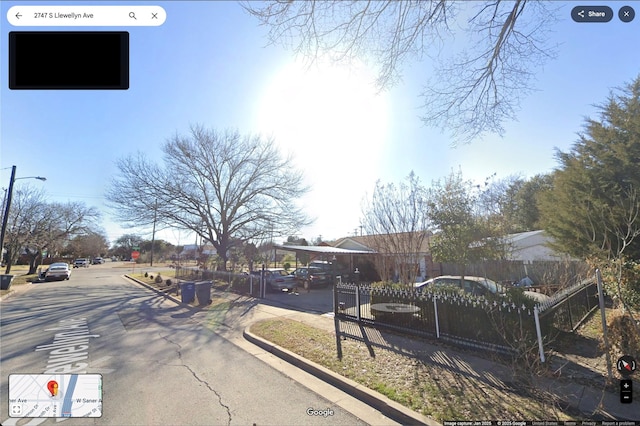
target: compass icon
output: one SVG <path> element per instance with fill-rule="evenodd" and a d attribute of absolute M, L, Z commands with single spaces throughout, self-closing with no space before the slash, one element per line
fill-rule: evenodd
<path fill-rule="evenodd" d="M 618 370 L 622 375 L 627 376 L 632 374 L 635 372 L 637 365 L 635 359 L 630 356 L 626 355 L 619 358 L 616 365 Z"/>

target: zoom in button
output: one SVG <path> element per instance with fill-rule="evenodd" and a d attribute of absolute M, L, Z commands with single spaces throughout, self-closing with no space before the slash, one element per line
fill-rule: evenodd
<path fill-rule="evenodd" d="M 612 20 L 613 16 L 613 11 L 610 7 L 606 6 L 576 6 L 571 11 L 571 15 L 572 19 L 576 22 L 583 23 L 587 23 L 608 22 Z"/>

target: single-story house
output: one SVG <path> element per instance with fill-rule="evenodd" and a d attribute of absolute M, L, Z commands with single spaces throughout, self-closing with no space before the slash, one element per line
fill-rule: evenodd
<path fill-rule="evenodd" d="M 559 253 L 550 247 L 550 244 L 554 242 L 553 237 L 549 236 L 544 230 L 531 231 L 506 235 L 505 241 L 510 247 L 508 259 L 514 261 L 520 261 L 524 263 L 530 263 L 536 261 L 560 261 L 568 259 L 567 255 Z"/>

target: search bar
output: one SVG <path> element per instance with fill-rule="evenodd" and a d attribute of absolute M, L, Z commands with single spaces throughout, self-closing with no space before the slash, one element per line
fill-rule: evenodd
<path fill-rule="evenodd" d="M 119 27 L 128 26 L 160 26 L 166 21 L 166 11 L 161 6 L 115 6 L 107 5 L 103 6 L 77 5 L 52 6 L 48 5 L 30 6 L 12 6 L 7 13 L 7 19 L 12 26 L 43 26 L 50 27 L 61 26 L 65 27 L 74 26 L 87 26 L 94 27 L 115 26 Z"/>

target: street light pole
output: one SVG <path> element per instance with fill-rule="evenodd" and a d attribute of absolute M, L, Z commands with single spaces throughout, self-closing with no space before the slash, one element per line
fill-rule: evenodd
<path fill-rule="evenodd" d="M 17 167 L 12 165 L 12 171 L 9 185 L 7 195 L 7 199 L 3 217 L 2 226 L 0 233 L 0 261 L 2 256 L 2 251 L 4 248 L 4 242 L 6 230 L 8 222 L 9 215 L 12 197 L 14 182 L 19 179 L 27 179 L 32 178 L 37 179 L 42 181 L 46 181 L 46 177 L 37 176 L 33 176 L 17 178 L 15 176 Z"/>
<path fill-rule="evenodd" d="M 8 190 L 6 206 L 5 207 L 0 236 L 0 258 L 3 254 L 4 246 L 4 241 L 8 219 L 10 207 L 12 199 L 12 194 L 14 182 L 15 181 L 16 165 L 12 166 L 12 171 Z"/>

